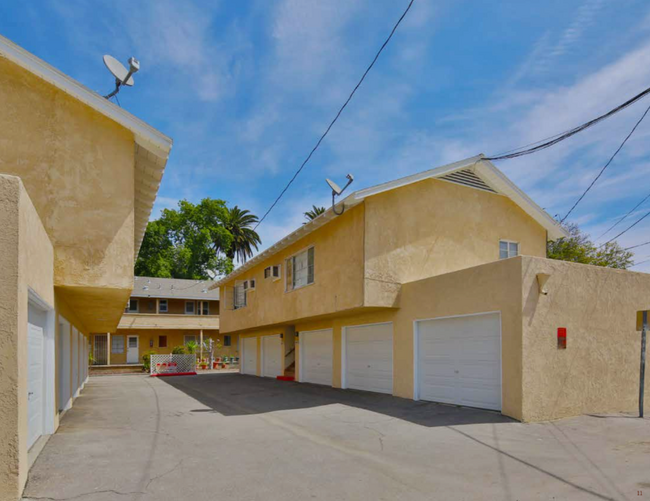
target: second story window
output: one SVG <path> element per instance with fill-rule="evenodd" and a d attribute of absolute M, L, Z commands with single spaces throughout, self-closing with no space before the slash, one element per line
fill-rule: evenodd
<path fill-rule="evenodd" d="M 239 309 L 245 307 L 247 303 L 247 291 L 244 285 L 244 282 L 240 282 L 235 284 L 233 295 L 233 301 L 234 309 Z"/>
<path fill-rule="evenodd" d="M 201 315 L 209 315 L 210 313 L 209 309 L 210 310 L 209 306 L 210 306 L 208 301 L 204 301 L 202 302 L 201 303 Z"/>
<path fill-rule="evenodd" d="M 289 291 L 303 287 L 314 283 L 314 248 L 312 247 L 286 260 L 286 290 Z"/>
<path fill-rule="evenodd" d="M 126 313 L 137 313 L 138 311 L 138 300 L 136 299 L 130 299 L 125 310 Z"/>
<path fill-rule="evenodd" d="M 185 304 L 185 314 L 192 315 L 196 314 L 195 313 L 195 305 L 194 301 L 186 301 Z"/>
<path fill-rule="evenodd" d="M 162 313 L 167 313 L 168 311 L 168 302 L 166 299 L 163 299 L 159 300 L 159 312 Z"/>
<path fill-rule="evenodd" d="M 519 254 L 519 243 L 511 241 L 504 240 L 499 241 L 499 259 L 505 259 L 518 256 Z"/>

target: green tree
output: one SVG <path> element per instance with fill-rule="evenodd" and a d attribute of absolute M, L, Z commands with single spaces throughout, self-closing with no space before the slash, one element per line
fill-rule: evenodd
<path fill-rule="evenodd" d="M 304 215 L 307 220 L 310 221 L 314 219 L 325 212 L 327 208 L 323 207 L 320 207 L 313 205 L 311 210 L 304 212 Z"/>
<path fill-rule="evenodd" d="M 196 205 L 185 200 L 180 201 L 177 209 L 164 209 L 159 220 L 151 221 L 148 225 L 135 268 L 136 275 L 167 278 L 204 279 L 212 279 L 231 272 L 233 268 L 233 260 L 234 256 L 242 257 L 238 250 L 242 248 L 242 235 L 249 239 L 248 255 L 252 255 L 251 245 L 256 248 L 261 241 L 258 235 L 247 226 L 257 221 L 257 217 L 236 207 L 229 209 L 224 201 L 206 198 Z"/>
<path fill-rule="evenodd" d="M 257 250 L 261 240 L 258 234 L 251 227 L 259 221 L 258 218 L 247 210 L 238 209 L 237 205 L 227 211 L 228 212 L 224 219 L 224 227 L 233 237 L 232 243 L 226 251 L 226 256 L 232 260 L 236 258 L 241 263 L 245 263 L 248 258 L 252 257 L 253 253 L 253 248 Z"/>
<path fill-rule="evenodd" d="M 547 243 L 547 258 L 619 269 L 626 269 L 633 264 L 633 253 L 625 250 L 615 241 L 611 242 L 599 247 L 594 244 L 587 235 L 582 232 L 576 224 L 569 223 L 564 226 L 570 236 Z"/>

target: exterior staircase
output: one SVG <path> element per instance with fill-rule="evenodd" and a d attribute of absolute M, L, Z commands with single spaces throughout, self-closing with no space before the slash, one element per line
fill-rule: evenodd
<path fill-rule="evenodd" d="M 277 376 L 277 379 L 283 381 L 294 381 L 295 379 L 295 362 L 292 362 L 285 370 L 283 376 Z"/>

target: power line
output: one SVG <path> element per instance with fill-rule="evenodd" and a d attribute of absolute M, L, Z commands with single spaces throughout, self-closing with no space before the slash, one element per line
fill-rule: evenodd
<path fill-rule="evenodd" d="M 624 220 L 631 214 L 647 200 L 650 198 L 650 194 L 648 194 L 645 198 L 640 201 L 636 206 L 623 216 L 613 225 L 598 237 L 597 236 L 596 240 L 599 240 L 610 231 Z"/>
<path fill-rule="evenodd" d="M 629 250 L 640 247 L 650 244 L 650 241 L 649 241 L 641 244 L 639 244 L 625 248 L 623 249 L 625 250 Z"/>
<path fill-rule="evenodd" d="M 629 267 L 631 268 L 635 267 L 650 261 L 650 258 L 646 259 L 645 259 L 639 262 L 635 263 Z"/>
<path fill-rule="evenodd" d="M 525 149 L 517 148 L 519 151 L 491 157 L 486 157 L 485 160 L 501 160 L 515 158 L 531 154 L 550 147 L 591 127 L 630 106 L 650 93 L 650 88 L 647 89 L 620 105 L 606 113 L 598 117 L 565 132 L 551 139 L 531 148 Z"/>
<path fill-rule="evenodd" d="M 623 231 L 603 244 L 600 245 L 599 248 L 604 246 L 616 239 L 631 229 L 646 218 L 646 217 L 650 216 L 650 211 L 648 211 L 648 212 Z"/>
<path fill-rule="evenodd" d="M 267 211 L 254 228 L 254 231 L 261 224 L 276 205 L 300 173 L 316 151 L 333 126 L 356 92 L 359 88 L 381 54 L 390 41 L 399 26 L 411 8 L 415 0 L 410 0 L 409 4 L 393 28 L 388 37 L 384 42 L 372 61 L 363 74 L 361 78 L 354 88 L 351 93 L 325 131 L 321 136 L 314 147 L 285 187 Z"/>
<path fill-rule="evenodd" d="M 578 199 L 560 222 L 562 224 L 573 211 L 591 189 L 594 185 L 611 163 L 617 155 L 622 149 L 626 143 L 636 130 L 646 116 L 650 110 L 650 105 L 645 111 L 641 117 L 636 123 L 632 129 L 615 152 L 610 158 L 591 183 L 583 193 Z"/>

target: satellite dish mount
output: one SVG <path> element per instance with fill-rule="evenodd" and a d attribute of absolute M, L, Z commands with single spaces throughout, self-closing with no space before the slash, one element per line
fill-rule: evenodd
<path fill-rule="evenodd" d="M 128 71 L 115 57 L 108 55 L 104 55 L 103 60 L 108 70 L 112 73 L 115 78 L 115 89 L 110 93 L 103 97 L 109 99 L 117 94 L 123 85 L 129 86 L 133 86 L 134 84 L 133 74 L 137 72 L 140 68 L 139 61 L 132 56 L 128 61 L 129 67 Z"/>
<path fill-rule="evenodd" d="M 345 210 L 345 206 L 346 205 L 342 204 L 341 212 L 337 212 L 336 206 L 335 199 L 342 194 L 349 185 L 353 182 L 354 178 L 352 174 L 348 174 L 346 177 L 348 180 L 347 184 L 342 188 L 341 188 L 334 182 L 326 178 L 326 182 L 332 190 L 332 208 L 333 212 L 337 215 L 342 215 Z"/>

